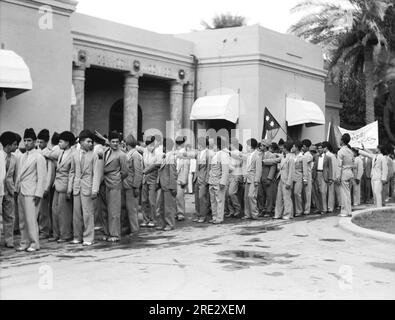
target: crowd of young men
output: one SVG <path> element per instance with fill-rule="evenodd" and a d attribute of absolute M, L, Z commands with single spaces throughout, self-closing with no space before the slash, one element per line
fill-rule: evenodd
<path fill-rule="evenodd" d="M 77 138 L 69 130 L 52 136 L 51 144 L 48 129 L 41 130 L 38 136 L 32 128 L 24 130 L 24 148 L 18 148 L 22 138 L 14 132 L 3 132 L 0 137 L 0 201 L 2 212 L 5 247 L 14 248 L 14 229 L 20 229 L 21 241 L 15 250 L 33 252 L 40 249 L 40 239 L 89 246 L 94 243 L 96 229 L 103 227 L 103 241 L 118 242 L 125 230 L 131 235 L 138 233 L 141 227 L 155 228 L 162 231 L 173 230 L 177 221 L 185 220 L 185 189 L 187 185 L 191 161 L 197 161 L 193 178 L 195 198 L 195 209 L 192 222 L 222 224 L 225 217 L 256 220 L 260 217 L 288 220 L 301 215 L 330 213 L 341 207 L 340 216 L 351 216 L 352 205 L 369 202 L 372 195 L 376 206 L 381 207 L 394 192 L 394 149 L 378 146 L 374 153 L 363 150 L 353 149 L 349 146 L 350 136 L 346 133 L 341 140 L 341 148 L 335 153 L 330 143 L 325 142 L 314 145 L 309 140 L 272 143 L 266 140 L 249 139 L 246 144 L 246 153 L 236 139 L 200 137 L 197 142 L 197 150 L 186 151 L 186 137 L 178 137 L 175 141 L 157 136 L 146 137 L 145 141 L 139 143 L 131 134 L 123 140 L 119 133 L 111 132 L 107 139 L 84 129 Z M 139 204 L 141 204 L 142 218 L 139 219 Z"/>

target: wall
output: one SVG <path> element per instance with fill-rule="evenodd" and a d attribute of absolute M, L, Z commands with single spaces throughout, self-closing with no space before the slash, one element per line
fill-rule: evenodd
<path fill-rule="evenodd" d="M 0 107 L 0 131 L 12 130 L 23 134 L 25 128 L 32 127 L 37 131 L 45 127 L 49 129 L 51 133 L 55 130 L 60 131 L 70 129 L 70 109 L 72 77 L 71 73 L 72 53 L 72 42 L 70 30 L 69 15 L 53 13 L 53 29 L 43 30 L 39 28 L 39 19 L 40 15 L 37 8 L 0 1 L 0 42 L 4 44 L 5 49 L 12 50 L 22 57 L 29 68 L 33 83 L 33 89 L 7 101 L 2 101 Z M 26 1 L 20 1 L 22 5 Z M 56 4 L 56 1 L 51 1 Z"/>

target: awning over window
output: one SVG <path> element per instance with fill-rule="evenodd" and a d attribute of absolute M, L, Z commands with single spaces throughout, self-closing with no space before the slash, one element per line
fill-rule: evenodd
<path fill-rule="evenodd" d="M 325 117 L 323 112 L 320 107 L 316 104 L 310 101 L 296 99 L 290 98 L 286 98 L 286 120 L 289 126 L 293 126 L 303 124 L 305 124 L 309 126 L 314 125 L 325 125 Z"/>
<path fill-rule="evenodd" d="M 236 123 L 239 117 L 239 97 L 236 93 L 236 95 L 225 95 L 207 96 L 199 98 L 196 100 L 192 107 L 190 118 L 190 120 L 212 120 L 214 119 L 227 120 L 233 123 Z"/>
<path fill-rule="evenodd" d="M 15 96 L 27 90 L 32 90 L 32 81 L 29 69 L 22 58 L 13 51 L 7 50 L 0 50 L 0 90 L 3 90 L 6 94 L 7 99 Z"/>

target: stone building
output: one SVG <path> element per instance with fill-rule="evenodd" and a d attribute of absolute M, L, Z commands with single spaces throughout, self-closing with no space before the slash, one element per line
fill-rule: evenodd
<path fill-rule="evenodd" d="M 7 93 L 7 80 L 1 72 L 1 61 L 5 59 L 5 52 L 11 52 L 23 60 L 26 68 L 25 77 L 29 74 L 32 88 L 20 86 L 26 91 L 13 97 L 3 94 L 0 106 L 0 131 L 13 130 L 22 133 L 27 126 L 37 129 L 48 128 L 51 132 L 69 129 L 76 133 L 85 128 L 96 130 L 104 134 L 112 130 L 118 130 L 126 134 L 133 133 L 141 139 L 143 134 L 153 134 L 170 130 L 176 133 L 182 128 L 196 130 L 200 128 L 235 129 L 234 133 L 240 135 L 242 131 L 250 131 L 241 138 L 246 139 L 250 136 L 260 138 L 262 132 L 264 108 L 268 108 L 289 135 L 295 138 L 308 137 L 315 141 L 325 140 L 328 121 L 338 122 L 340 104 L 336 89 L 326 85 L 326 73 L 320 47 L 305 42 L 293 36 L 275 32 L 256 25 L 244 27 L 215 30 L 207 30 L 175 35 L 164 35 L 76 13 L 77 2 L 72 0 L 2 0 L 0 4 L 0 86 Z M 302 120 L 293 126 L 290 117 L 296 112 Z M 275 139 L 286 136 L 284 132 L 280 131 Z M 311 114 L 318 114 L 318 118 L 312 118 Z M 295 100 L 302 108 L 296 107 Z M 6 73 L 12 73 L 12 67 Z"/>

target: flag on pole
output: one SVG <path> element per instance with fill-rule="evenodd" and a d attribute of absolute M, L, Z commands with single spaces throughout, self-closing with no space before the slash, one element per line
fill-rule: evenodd
<path fill-rule="evenodd" d="M 262 139 L 265 139 L 269 138 L 270 140 L 274 138 L 281 127 L 277 120 L 274 117 L 268 109 L 269 108 L 265 108 L 264 115 L 264 122 L 262 135 Z M 276 131 L 271 131 L 274 130 Z"/>

